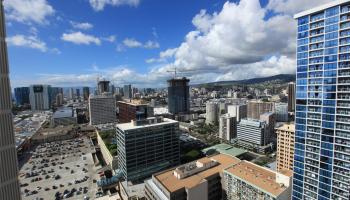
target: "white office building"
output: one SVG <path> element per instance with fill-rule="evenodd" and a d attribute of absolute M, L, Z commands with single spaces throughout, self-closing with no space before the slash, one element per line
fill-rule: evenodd
<path fill-rule="evenodd" d="M 103 124 L 112 123 L 116 122 L 116 99 L 109 93 L 103 93 L 105 94 L 97 95 L 90 95 L 89 100 L 89 107 L 90 125 L 96 125 Z"/>
<path fill-rule="evenodd" d="M 51 86 L 49 85 L 31 85 L 30 88 L 30 97 L 29 95 L 31 108 L 33 110 L 49 110 L 51 107 L 51 102 L 50 98 Z"/>

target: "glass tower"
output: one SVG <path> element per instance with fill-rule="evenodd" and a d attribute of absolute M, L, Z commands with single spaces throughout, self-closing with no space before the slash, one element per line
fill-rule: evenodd
<path fill-rule="evenodd" d="M 293 187 L 292 200 L 309 199 L 327 200 L 331 199 L 340 200 L 349 200 L 350 181 L 350 0 L 338 0 L 327 4 L 295 15 L 297 22 L 297 69 L 296 92 L 296 122 Z"/>

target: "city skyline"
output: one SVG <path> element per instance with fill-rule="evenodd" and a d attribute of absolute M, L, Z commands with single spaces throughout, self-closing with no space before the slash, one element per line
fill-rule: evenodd
<path fill-rule="evenodd" d="M 260 77 L 295 72 L 295 22 L 292 17 L 293 13 L 327 2 L 325 1 L 285 1 L 265 0 L 219 1 L 215 3 L 208 1 L 195 2 L 191 1 L 178 1 L 174 2 L 134 0 L 126 1 L 104 1 L 96 0 L 58 3 L 50 0 L 26 1 L 21 7 L 19 0 L 4 1 L 6 10 L 11 82 L 12 88 L 34 84 L 49 84 L 57 86 L 91 86 L 95 84 L 97 77 L 105 77 L 119 85 L 129 84 L 146 86 L 166 87 L 166 80 L 174 75 L 166 71 L 176 68 L 180 71 L 188 71 L 180 74 L 189 77 L 192 83 L 199 83 Z M 271 34 L 278 36 L 273 42 L 266 39 Z M 289 24 L 285 30 L 279 27 L 285 24 Z M 225 31 L 222 27 L 228 27 Z M 37 7 L 40 11 L 36 12 Z"/>

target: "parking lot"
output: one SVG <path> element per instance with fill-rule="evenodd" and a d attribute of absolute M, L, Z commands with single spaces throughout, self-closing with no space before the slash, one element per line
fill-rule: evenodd
<path fill-rule="evenodd" d="M 45 143 L 38 146 L 31 152 L 31 157 L 28 162 L 26 162 L 20 170 L 20 174 L 19 178 L 21 186 L 22 200 L 41 200 L 76 199 L 94 199 L 97 190 L 97 186 L 95 182 L 98 178 L 98 176 L 92 155 L 93 147 L 89 139 L 85 137 L 58 142 Z"/>

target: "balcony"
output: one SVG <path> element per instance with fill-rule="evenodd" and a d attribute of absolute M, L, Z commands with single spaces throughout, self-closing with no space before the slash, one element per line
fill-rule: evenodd
<path fill-rule="evenodd" d="M 350 95 L 348 94 L 338 94 L 338 99 L 342 99 L 349 100 L 350 99 Z"/>
<path fill-rule="evenodd" d="M 350 123 L 350 118 L 348 117 L 339 117 L 338 115 L 337 120 L 339 122 L 345 122 Z"/>
<path fill-rule="evenodd" d="M 350 126 L 349 125 L 341 124 L 337 124 L 336 127 L 337 129 L 344 130 L 350 130 Z"/>
<path fill-rule="evenodd" d="M 312 23 L 310 25 L 310 30 L 315 29 L 322 27 L 324 27 L 324 22 L 322 21 L 314 23 Z"/>
<path fill-rule="evenodd" d="M 350 133 L 342 131 L 340 131 L 336 130 L 335 135 L 339 137 L 348 138 L 350 138 Z"/>
<path fill-rule="evenodd" d="M 337 145 L 338 144 L 349 146 L 350 145 L 350 141 L 349 140 L 337 138 L 337 139 L 335 140 Z M 349 149 L 350 152 L 350 148 L 348 147 L 345 148 Z"/>
<path fill-rule="evenodd" d="M 321 115 L 312 114 L 308 114 L 308 118 L 313 119 L 321 119 Z"/>
<path fill-rule="evenodd" d="M 340 24 L 340 28 L 341 30 L 344 29 L 350 28 L 350 22 L 344 22 Z"/>
<path fill-rule="evenodd" d="M 347 62 L 339 62 L 338 68 L 340 69 L 341 68 L 350 68 L 350 62 L 346 61 Z"/>
<path fill-rule="evenodd" d="M 338 86 L 338 92 L 350 92 L 350 86 Z M 350 73 L 349 71 L 348 73 Z"/>
<path fill-rule="evenodd" d="M 338 83 L 343 84 L 349 84 L 350 82 L 350 78 L 339 78 Z"/>
<path fill-rule="evenodd" d="M 350 115 L 350 110 L 348 109 L 338 108 L 337 110 L 337 114 L 346 115 Z"/>

